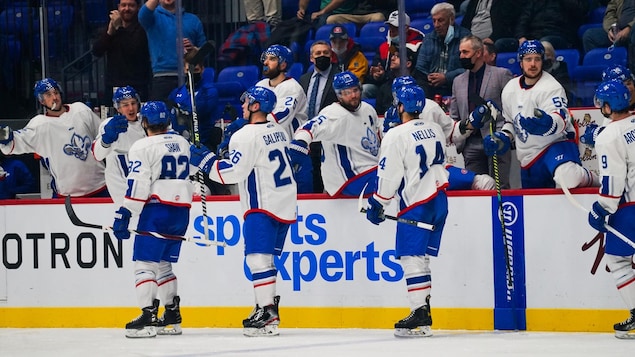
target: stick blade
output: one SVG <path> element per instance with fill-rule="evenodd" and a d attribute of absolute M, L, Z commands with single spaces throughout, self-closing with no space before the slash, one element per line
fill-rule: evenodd
<path fill-rule="evenodd" d="M 78 216 L 76 214 L 72 206 L 71 202 L 71 198 L 70 196 L 66 196 L 65 201 L 65 206 L 66 212 L 73 225 L 81 227 L 93 228 L 98 229 L 103 229 L 103 226 L 92 224 L 86 223 L 80 220 Z"/>

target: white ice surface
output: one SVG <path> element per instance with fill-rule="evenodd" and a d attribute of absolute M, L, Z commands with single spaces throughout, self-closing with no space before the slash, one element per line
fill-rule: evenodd
<path fill-rule="evenodd" d="M 81 356 L 153 356 L 176 357 L 213 356 L 305 357 L 320 356 L 358 356 L 362 357 L 383 356 L 398 357 L 421 356 L 484 356 L 633 356 L 635 349 L 635 340 L 617 340 L 612 333 L 559 333 L 433 330 L 434 336 L 427 338 L 406 339 L 394 337 L 391 329 L 290 329 L 280 328 L 280 336 L 252 338 L 244 337 L 241 329 L 226 329 L 184 328 L 182 336 L 159 336 L 147 339 L 125 339 L 123 329 L 62 329 L 29 329 L 5 328 L 0 330 L 0 356 L 6 357 L 23 356 L 62 356 L 66 357 Z"/>

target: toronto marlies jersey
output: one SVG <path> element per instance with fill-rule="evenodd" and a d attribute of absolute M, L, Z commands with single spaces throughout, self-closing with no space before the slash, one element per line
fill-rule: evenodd
<path fill-rule="evenodd" d="M 630 116 L 627 118 L 608 123 L 605 128 L 598 136 L 595 143 L 595 148 L 599 164 L 599 171 L 601 179 L 601 184 L 599 201 L 602 206 L 610 212 L 614 213 L 620 205 L 631 203 L 635 201 L 635 116 Z"/>
<path fill-rule="evenodd" d="M 297 204 L 297 186 L 287 152 L 290 139 L 282 126 L 274 122 L 248 124 L 232 135 L 228 147 L 230 154 L 229 158 L 216 161 L 209 174 L 210 179 L 223 184 L 238 183 L 239 194 L 241 203 L 245 216 L 250 213 L 257 212 L 264 213 L 279 221 L 286 223 L 292 223 L 296 220 Z"/>
<path fill-rule="evenodd" d="M 49 116 L 41 114 L 32 118 L 24 128 L 13 132 L 14 140 L 7 145 L 0 144 L 0 148 L 4 154 L 14 154 L 35 153 L 42 157 L 43 162 L 49 171 L 53 179 L 51 184 L 55 192 L 63 196 L 86 196 L 105 188 L 104 164 L 93 157 L 91 150 L 92 143 L 97 134 L 101 120 L 91 109 L 81 102 L 77 102 L 66 106 L 67 111 L 58 117 Z"/>
<path fill-rule="evenodd" d="M 501 94 L 503 110 L 503 114 L 507 121 L 502 129 L 514 134 L 517 156 L 522 167 L 526 167 L 550 145 L 556 142 L 567 140 L 567 134 L 574 131 L 572 121 L 567 106 L 566 94 L 562 85 L 548 73 L 543 71 L 541 77 L 532 88 L 522 88 L 520 82 L 522 76 L 514 78 L 507 83 Z M 520 117 L 530 118 L 535 117 L 534 109 L 540 109 L 551 116 L 553 120 L 553 127 L 544 135 L 531 135 L 520 125 Z"/>
<path fill-rule="evenodd" d="M 306 109 L 307 103 L 307 98 L 302 86 L 293 78 L 289 77 L 274 87 L 270 86 L 270 81 L 266 78 L 260 81 L 255 85 L 267 88 L 273 91 L 276 95 L 277 102 L 275 107 L 272 112 L 268 116 L 269 121 L 274 120 L 284 128 L 287 132 L 290 138 L 297 128 L 306 123 L 307 119 Z"/>
<path fill-rule="evenodd" d="M 120 207 L 127 188 L 126 178 L 128 174 L 128 152 L 133 143 L 142 138 L 146 137 L 145 129 L 143 129 L 139 120 L 133 121 L 128 121 L 128 127 L 126 132 L 119 133 L 116 141 L 105 147 L 101 140 L 101 138 L 104 133 L 104 127 L 113 118 L 109 118 L 102 122 L 99 128 L 99 133 L 93 142 L 92 149 L 94 157 L 98 160 L 106 160 L 105 178 L 108 190 L 116 207 Z"/>
<path fill-rule="evenodd" d="M 436 123 L 441 127 L 446 139 L 446 142 L 450 142 L 455 124 L 455 121 L 447 115 L 443 109 L 434 101 L 426 98 L 424 107 L 421 114 L 420 113 L 419 118 L 426 120 L 430 120 Z M 382 133 L 385 135 L 385 132 Z"/>
<path fill-rule="evenodd" d="M 436 195 L 438 191 L 448 186 L 448 172 L 445 168 L 445 136 L 440 125 L 415 118 L 390 130 L 383 139 L 377 172 L 378 179 L 377 196 L 386 202 L 397 193 L 400 198 L 400 211 L 425 202 Z"/>
<path fill-rule="evenodd" d="M 192 202 L 193 186 L 189 181 L 190 171 L 189 161 L 190 157 L 190 143 L 177 133 L 170 132 L 151 136 L 137 140 L 131 147 L 128 153 L 129 163 L 127 180 L 128 186 L 124 199 L 123 206 L 127 208 L 135 215 L 139 215 L 147 202 L 159 203 L 168 205 L 190 207 Z"/>
<path fill-rule="evenodd" d="M 336 102 L 323 108 L 316 117 L 310 120 L 295 133 L 295 139 L 307 142 L 321 141 L 323 150 L 323 154 L 321 170 L 325 189 L 330 195 L 334 195 L 350 180 L 376 167 L 379 154 L 380 142 L 379 138 L 380 126 L 375 109 L 367 103 L 361 102 L 360 107 L 354 112 L 349 111 Z"/>

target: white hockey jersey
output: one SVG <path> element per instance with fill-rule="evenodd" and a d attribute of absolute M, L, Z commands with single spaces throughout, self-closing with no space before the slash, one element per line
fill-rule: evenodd
<path fill-rule="evenodd" d="M 232 135 L 228 146 L 230 154 L 229 158 L 216 161 L 209 174 L 210 179 L 223 184 L 238 183 L 239 194 L 242 207 L 246 215 L 253 212 L 265 213 L 279 221 L 286 223 L 292 223 L 296 221 L 297 205 L 297 186 L 287 152 L 290 139 L 284 128 L 275 122 L 262 122 L 264 123 L 248 124 Z"/>
<path fill-rule="evenodd" d="M 619 204 L 627 204 L 635 201 L 635 115 L 624 119 L 608 123 L 605 128 L 598 136 L 595 143 L 595 148 L 598 158 L 601 181 L 599 203 L 611 213 L 614 213 L 617 209 Z"/>
<path fill-rule="evenodd" d="M 309 121 L 295 133 L 295 139 L 307 142 L 321 141 L 323 150 L 323 154 L 321 170 L 325 189 L 330 195 L 336 194 L 345 183 L 356 176 L 376 167 L 379 153 L 380 141 L 378 134 L 381 130 L 375 109 L 367 103 L 361 102 L 360 108 L 352 113 L 336 102 L 323 108 L 316 117 Z"/>
<path fill-rule="evenodd" d="M 441 127 L 446 139 L 446 143 L 450 142 L 452 138 L 455 122 L 436 102 L 430 99 L 426 98 L 424 107 L 421 114 L 420 113 L 419 118 L 426 120 L 430 120 L 436 123 Z M 385 132 L 382 133 L 385 135 Z M 383 129 L 383 122 L 382 127 Z"/>
<path fill-rule="evenodd" d="M 440 126 L 436 123 L 419 119 L 411 120 L 392 129 L 387 133 L 382 143 L 381 153 L 377 171 L 378 181 L 377 194 L 386 204 L 396 193 L 401 198 L 400 210 L 426 201 L 448 185 L 449 172 L 445 169 L 445 136 Z"/>
<path fill-rule="evenodd" d="M 69 195 L 75 197 L 86 196 L 105 188 L 104 164 L 93 157 L 91 150 L 92 142 L 97 135 L 101 119 L 88 107 L 79 101 L 66 106 L 68 110 L 59 117 L 55 117 L 39 114 L 32 118 L 24 128 L 13 132 L 14 140 L 7 145 L 0 144 L 0 148 L 6 155 L 13 154 L 36 153 L 42 158 L 53 179 L 52 186 L 55 192 L 63 196 Z"/>
<path fill-rule="evenodd" d="M 94 157 L 98 160 L 105 160 L 106 164 L 105 175 L 106 184 L 111 197 L 117 208 L 122 205 L 123 198 L 128 186 L 126 180 L 128 173 L 128 152 L 133 143 L 142 138 L 147 136 L 139 120 L 135 121 L 128 121 L 128 128 L 126 132 L 119 134 L 116 141 L 105 147 L 101 140 L 104 130 L 105 125 L 112 120 L 112 117 L 103 121 L 99 128 L 99 133 L 93 142 L 92 149 Z"/>
<path fill-rule="evenodd" d="M 134 216 L 138 217 L 147 201 L 154 201 L 169 205 L 191 207 L 194 186 L 189 182 L 190 170 L 189 160 L 190 156 L 190 143 L 177 133 L 167 133 L 147 137 L 137 140 L 131 147 L 128 153 L 129 163 L 129 173 L 127 177 L 128 187 L 124 199 L 123 206 L 129 209 Z"/>
<path fill-rule="evenodd" d="M 567 99 L 565 91 L 561 84 L 548 73 L 543 71 L 541 77 L 533 87 L 526 89 L 522 88 L 520 84 L 521 77 L 516 77 L 509 81 L 502 91 L 501 97 L 503 109 L 503 115 L 507 119 L 502 129 L 514 134 L 517 156 L 522 167 L 529 165 L 540 153 L 550 145 L 556 142 L 567 140 L 567 132 L 574 132 L 573 124 L 567 106 Z M 520 117 L 535 117 L 534 109 L 540 109 L 551 116 L 555 125 L 553 134 L 544 136 L 530 134 L 522 128 L 519 122 Z"/>
<path fill-rule="evenodd" d="M 268 115 L 268 120 L 278 122 L 288 133 L 288 138 L 292 137 L 295 130 L 306 123 L 307 119 L 306 109 L 307 103 L 307 98 L 302 86 L 293 78 L 289 77 L 274 87 L 271 86 L 268 78 L 263 79 L 256 83 L 256 85 L 270 89 L 276 94 L 277 102 L 273 112 Z"/>

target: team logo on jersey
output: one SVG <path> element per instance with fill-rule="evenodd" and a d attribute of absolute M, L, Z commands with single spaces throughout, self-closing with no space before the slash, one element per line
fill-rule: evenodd
<path fill-rule="evenodd" d="M 0 166 L 0 181 L 4 181 L 9 175 L 10 177 L 10 173 L 6 172 L 2 166 Z"/>
<path fill-rule="evenodd" d="M 82 137 L 74 133 L 71 138 L 70 143 L 64 145 L 63 152 L 69 156 L 73 156 L 85 162 L 91 150 L 92 140 L 87 136 Z"/>
<path fill-rule="evenodd" d="M 362 137 L 361 144 L 364 149 L 370 152 L 373 156 L 377 156 L 379 152 L 379 143 L 378 139 L 376 135 L 371 129 L 372 128 L 367 128 L 367 132 L 365 137 Z"/>

